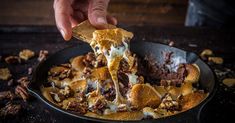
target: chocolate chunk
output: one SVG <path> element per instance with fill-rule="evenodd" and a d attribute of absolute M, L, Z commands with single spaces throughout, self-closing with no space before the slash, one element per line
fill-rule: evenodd
<path fill-rule="evenodd" d="M 71 110 L 77 112 L 75 113 L 84 114 L 88 111 L 88 104 L 86 102 L 82 103 L 74 101 L 70 102 L 68 106 L 68 110 Z"/>
<path fill-rule="evenodd" d="M 88 52 L 90 53 L 86 54 L 83 60 L 83 62 L 87 68 L 88 67 L 92 68 L 98 65 L 95 64 L 97 64 L 95 54 L 91 52 Z"/>

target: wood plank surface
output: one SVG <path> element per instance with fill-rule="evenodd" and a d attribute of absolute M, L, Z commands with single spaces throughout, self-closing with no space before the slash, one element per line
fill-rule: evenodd
<path fill-rule="evenodd" d="M 140 25 L 147 24 L 152 25 L 179 26 L 183 26 L 185 18 L 187 7 L 187 0 L 110 0 L 110 4 L 108 10 L 110 14 L 114 16 L 118 19 L 119 23 L 129 25 Z M 53 0 L 0 0 L 0 7 L 1 8 L 0 15 L 0 25 L 55 25 L 53 7 Z"/>

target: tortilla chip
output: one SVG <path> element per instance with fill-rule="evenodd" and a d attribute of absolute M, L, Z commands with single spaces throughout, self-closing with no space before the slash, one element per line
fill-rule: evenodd
<path fill-rule="evenodd" d="M 117 45 L 121 45 L 123 40 L 123 39 L 129 41 L 129 38 L 130 40 L 133 36 L 133 34 L 132 33 L 120 28 L 115 28 L 117 29 L 111 29 L 97 30 L 93 32 L 95 33 L 93 33 L 97 42 L 101 45 L 103 46 L 102 43 L 103 42 L 107 43 L 107 41 L 111 42 Z"/>
<path fill-rule="evenodd" d="M 77 25 L 78 26 L 73 27 L 72 31 L 72 35 L 76 38 L 86 42 L 89 43 L 90 43 L 93 36 L 93 33 L 96 29 L 92 26 L 88 20 L 84 21 Z"/>
<path fill-rule="evenodd" d="M 86 20 L 82 22 L 76 26 L 72 28 L 72 35 L 76 38 L 80 40 L 84 41 L 88 43 L 90 43 L 93 37 L 93 32 L 98 29 L 96 29 L 96 28 L 92 26 L 88 20 Z M 109 29 L 113 29 L 117 27 L 116 26 L 109 24 L 107 24 L 107 28 Z"/>

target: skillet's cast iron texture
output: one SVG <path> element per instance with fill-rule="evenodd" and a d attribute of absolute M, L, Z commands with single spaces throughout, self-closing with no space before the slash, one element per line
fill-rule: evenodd
<path fill-rule="evenodd" d="M 205 100 L 195 107 L 187 111 L 171 116 L 163 118 L 152 120 L 146 120 L 136 121 L 134 122 L 148 123 L 156 122 L 161 123 L 167 123 L 171 122 L 178 123 L 196 123 L 200 122 L 200 112 L 204 105 L 211 99 L 215 92 L 216 88 L 215 76 L 211 69 L 202 60 L 198 58 L 198 56 L 193 53 L 189 52 L 176 48 L 161 44 L 148 42 L 138 42 L 132 41 L 130 47 L 131 45 L 131 51 L 142 57 L 143 57 L 147 54 L 151 53 L 159 63 L 164 62 L 162 52 L 166 51 L 166 52 L 170 51 L 174 52 L 173 57 L 173 61 L 178 62 L 194 63 L 198 65 L 201 71 L 200 82 L 200 87 L 208 91 L 209 95 Z M 31 84 L 30 84 L 28 89 L 30 93 L 46 104 L 49 107 L 53 110 L 55 110 L 64 114 L 62 119 L 66 118 L 73 119 L 77 122 L 121 122 L 119 121 L 103 120 L 84 116 L 75 114 L 71 112 L 61 109 L 53 104 L 46 100 L 41 93 L 40 88 L 43 84 L 47 82 L 47 75 L 48 71 L 53 65 L 57 65 L 68 62 L 70 58 L 87 53 L 87 52 L 92 51 L 88 44 L 82 43 L 81 45 L 67 48 L 56 53 L 50 57 L 45 61 L 39 64 L 34 72 Z M 120 121 L 123 122 L 132 122 L 134 121 Z"/>

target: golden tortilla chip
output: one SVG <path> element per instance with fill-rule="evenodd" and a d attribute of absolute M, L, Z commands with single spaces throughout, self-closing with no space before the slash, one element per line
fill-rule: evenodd
<path fill-rule="evenodd" d="M 72 28 L 72 34 L 75 38 L 79 39 L 88 43 L 90 43 L 93 36 L 93 33 L 96 29 L 92 26 L 88 20 L 82 22 L 76 26 Z"/>
<path fill-rule="evenodd" d="M 129 42 L 129 38 L 130 40 L 133 36 L 133 34 L 132 33 L 120 28 L 115 28 L 117 29 L 110 29 L 98 30 L 94 31 L 93 35 L 95 36 L 95 40 L 102 46 L 105 46 L 101 44 L 103 44 L 108 42 L 108 41 L 113 43 L 117 45 L 121 45 L 123 40 L 128 40 Z"/>
<path fill-rule="evenodd" d="M 92 38 L 93 38 L 93 33 L 96 29 L 96 28 L 92 26 L 88 20 L 86 20 L 82 22 L 76 26 L 72 28 L 72 34 L 75 38 L 79 39 L 88 43 L 90 43 Z M 108 29 L 112 29 L 116 28 L 116 26 L 108 24 L 107 23 L 107 27 Z"/>

